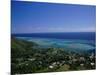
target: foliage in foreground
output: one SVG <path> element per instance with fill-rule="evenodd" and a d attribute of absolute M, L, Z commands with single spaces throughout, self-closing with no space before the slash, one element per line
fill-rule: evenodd
<path fill-rule="evenodd" d="M 49 72 L 65 71 L 80 70 L 86 70 L 95 69 L 95 54 L 92 52 L 79 53 L 71 52 L 70 50 L 66 50 L 66 51 L 61 48 L 43 48 L 39 47 L 36 43 L 23 40 L 12 37 L 11 42 L 11 74 L 19 74 L 32 73 Z"/>

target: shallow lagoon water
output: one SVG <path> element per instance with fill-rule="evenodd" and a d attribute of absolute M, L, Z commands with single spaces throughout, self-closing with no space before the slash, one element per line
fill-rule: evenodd
<path fill-rule="evenodd" d="M 34 42 L 40 45 L 40 47 L 48 48 L 49 47 L 59 48 L 63 48 L 69 50 L 91 50 L 95 49 L 95 41 L 91 40 L 80 40 L 76 39 L 78 40 L 74 39 L 62 39 L 48 38 L 41 38 L 27 37 L 16 37 L 18 38 L 30 41 Z"/>

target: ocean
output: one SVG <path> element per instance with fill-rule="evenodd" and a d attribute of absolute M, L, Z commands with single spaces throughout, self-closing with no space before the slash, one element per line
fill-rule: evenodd
<path fill-rule="evenodd" d="M 96 37 L 96 33 L 94 32 L 70 32 L 66 33 L 32 33 L 28 34 L 30 33 L 26 34 L 25 33 L 23 34 L 12 34 L 12 36 L 14 36 L 20 39 L 23 39 L 29 41 L 34 42 L 38 44 L 39 44 L 40 47 L 44 47 L 45 48 L 49 47 L 56 48 L 62 48 L 66 50 L 73 50 L 77 51 L 82 50 L 80 51 L 84 50 L 83 51 L 91 50 L 95 50 L 96 44 L 95 43 Z"/>
<path fill-rule="evenodd" d="M 77 39 L 90 40 L 95 40 L 95 37 L 96 33 L 94 32 L 66 32 L 68 33 L 62 32 L 63 33 L 59 32 L 57 33 L 26 33 L 16 34 L 12 34 L 13 36 L 20 37 L 33 37 L 46 38 L 50 38 L 63 39 Z"/>

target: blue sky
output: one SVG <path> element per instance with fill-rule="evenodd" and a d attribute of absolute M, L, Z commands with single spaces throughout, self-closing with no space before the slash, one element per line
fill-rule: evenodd
<path fill-rule="evenodd" d="M 47 3 L 34 2 L 30 2 L 16 1 L 12 1 L 11 10 L 11 25 L 12 33 L 36 33 L 53 32 L 95 32 L 96 20 L 96 7 L 94 6 L 84 5 L 80 5 L 64 4 Z"/>

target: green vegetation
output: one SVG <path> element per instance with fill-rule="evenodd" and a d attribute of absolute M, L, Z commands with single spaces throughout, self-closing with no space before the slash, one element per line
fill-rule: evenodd
<path fill-rule="evenodd" d="M 94 54 L 89 52 L 90 53 L 83 53 L 81 54 L 73 52 L 68 51 L 68 50 L 66 51 L 61 48 L 40 48 L 39 45 L 33 42 L 31 42 L 19 39 L 12 37 L 11 40 L 11 74 L 20 74 L 33 73 L 50 72 L 66 71 L 77 70 L 84 70 L 95 69 L 95 56 Z"/>
<path fill-rule="evenodd" d="M 68 71 L 70 67 L 69 65 L 64 64 L 64 65 L 57 69 L 56 71 Z"/>

